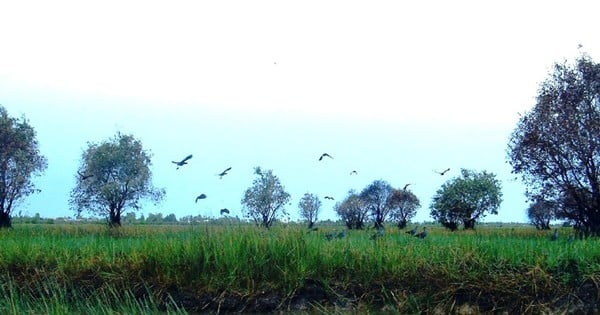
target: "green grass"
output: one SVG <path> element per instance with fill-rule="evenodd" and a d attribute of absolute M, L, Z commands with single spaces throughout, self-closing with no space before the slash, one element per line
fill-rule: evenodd
<path fill-rule="evenodd" d="M 220 226 L 201 225 L 185 226 L 127 226 L 114 230 L 98 225 L 17 225 L 13 229 L 0 231 L 0 295 L 11 297 L 0 302 L 0 314 L 45 313 L 49 314 L 80 313 L 95 314 L 173 312 L 216 310 L 232 298 L 240 302 L 229 307 L 235 310 L 272 292 L 281 302 L 279 307 L 285 309 L 296 293 L 312 281 L 317 281 L 334 300 L 320 301 L 325 309 L 340 307 L 387 309 L 403 312 L 431 311 L 440 307 L 444 312 L 455 311 L 460 304 L 478 305 L 483 310 L 502 310 L 514 312 L 537 312 L 559 307 L 568 307 L 569 299 L 583 286 L 600 282 L 600 247 L 596 239 L 569 241 L 564 237 L 554 242 L 549 241 L 548 233 L 525 227 L 504 227 L 482 226 L 475 231 L 448 232 L 440 227 L 432 227 L 426 240 L 412 237 L 394 228 L 389 228 L 384 237 L 375 241 L 370 239 L 371 231 L 349 231 L 347 238 L 326 241 L 324 236 L 332 227 L 310 233 L 302 226 L 279 226 L 267 231 L 250 225 Z M 569 229 L 562 229 L 560 235 L 568 235 Z"/>

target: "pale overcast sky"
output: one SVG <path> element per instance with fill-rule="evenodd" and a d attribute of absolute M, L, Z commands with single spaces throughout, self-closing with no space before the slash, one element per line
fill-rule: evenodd
<path fill-rule="evenodd" d="M 218 216 L 220 208 L 229 208 L 232 215 L 241 215 L 240 199 L 253 180 L 253 166 L 273 169 L 293 198 L 287 209 L 296 218 L 299 200 L 305 192 L 335 196 L 336 202 L 323 200 L 322 219 L 335 218 L 333 207 L 352 188 L 360 191 L 375 179 L 384 179 L 397 188 L 409 183 L 422 204 L 415 221 L 429 220 L 429 205 L 436 190 L 462 168 L 493 171 L 503 183 L 504 201 L 497 216 L 487 216 L 486 221 L 526 221 L 524 187 L 512 177 L 506 158 L 507 139 L 517 123 L 518 114 L 534 106 L 536 91 L 555 63 L 575 59 L 582 51 L 599 61 L 598 16 L 600 5 L 593 1 L 163 1 L 16 1 L 0 3 L 0 103 L 14 116 L 25 115 L 37 130 L 42 152 L 50 161 L 46 173 L 36 181 L 42 192 L 27 199 L 17 211 L 45 216 L 73 216 L 67 202 L 80 156 L 88 141 L 97 142 L 110 138 L 118 131 L 134 134 L 153 154 L 154 185 L 167 189 L 166 199 L 157 207 L 148 204 L 142 212 L 154 212 Z M 190 164 L 177 171 L 171 161 L 193 154 Z M 231 165 L 231 173 L 221 180 L 215 175 Z M 335 159 L 318 163 L 317 159 L 325 151 Z M 442 178 L 432 170 L 452 169 Z M 209 197 L 197 203 L 193 201 L 202 192 Z M 348 174 L 357 169 L 358 177 Z"/>

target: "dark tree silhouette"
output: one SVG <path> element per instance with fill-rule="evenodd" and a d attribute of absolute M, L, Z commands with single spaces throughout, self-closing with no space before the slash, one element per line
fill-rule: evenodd
<path fill-rule="evenodd" d="M 116 227 L 121 225 L 121 216 L 125 209 L 129 207 L 137 210 L 141 209 L 140 199 L 149 198 L 156 203 L 160 201 L 165 194 L 164 190 L 154 188 L 151 183 L 151 174 L 150 167 L 151 163 L 150 154 L 143 149 L 141 142 L 130 135 L 125 135 L 118 133 L 115 137 L 99 144 L 88 143 L 88 147 L 83 153 L 80 167 L 78 171 L 76 187 L 71 191 L 70 205 L 79 213 L 84 210 L 106 216 L 110 227 Z M 78 174 L 94 175 L 84 179 Z"/>
<path fill-rule="evenodd" d="M 546 81 L 541 84 L 534 108 L 521 117 L 508 144 L 509 160 L 514 173 L 520 174 L 527 187 L 526 195 L 533 200 L 540 199 L 558 202 L 557 218 L 569 220 L 576 223 L 584 235 L 600 235 L 600 64 L 594 62 L 584 53 L 571 65 L 566 62 L 554 65 L 554 71 Z"/>
<path fill-rule="evenodd" d="M 35 187 L 31 180 L 33 176 L 39 176 L 47 168 L 47 161 L 40 153 L 35 131 L 23 116 L 20 120 L 9 116 L 7 111 L 4 107 L 0 105 L 0 228 L 7 228 L 12 226 L 11 217 L 11 213 L 15 206 L 26 197 L 38 191 Z"/>
<path fill-rule="evenodd" d="M 364 201 L 365 205 L 370 212 L 374 220 L 374 227 L 377 229 L 384 227 L 384 222 L 389 216 L 392 209 L 390 206 L 389 200 L 392 194 L 393 190 L 392 186 L 384 180 L 376 180 L 365 188 L 360 194 L 360 198 Z"/>
<path fill-rule="evenodd" d="M 246 211 L 245 215 L 254 220 L 256 224 L 267 228 L 271 227 L 274 221 L 280 214 L 287 215 L 287 213 L 283 207 L 290 199 L 290 194 L 286 192 L 284 188 L 281 184 L 278 177 L 273 174 L 272 170 L 263 171 L 260 167 L 255 167 L 255 173 L 258 177 L 253 182 L 253 186 L 247 189 L 241 202 Z"/>
<path fill-rule="evenodd" d="M 530 221 L 537 229 L 542 230 L 550 230 L 550 221 L 555 218 L 556 208 L 557 207 L 556 202 L 543 200 L 540 199 L 535 201 L 528 207 L 527 211 L 527 215 Z"/>

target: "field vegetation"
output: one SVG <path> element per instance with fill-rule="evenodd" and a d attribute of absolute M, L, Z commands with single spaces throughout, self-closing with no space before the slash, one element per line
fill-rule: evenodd
<path fill-rule="evenodd" d="M 277 224 L 271 229 L 258 228 L 251 224 L 131 225 L 111 229 L 99 224 L 17 224 L 11 229 L 0 230 L 0 295 L 0 314 L 53 314 L 76 313 L 109 314 L 294 311 L 330 313 L 384 311 L 407 313 L 428 312 L 445 313 L 494 312 L 522 313 L 598 311 L 600 274 L 600 246 L 595 238 L 569 240 L 572 228 L 559 228 L 560 238 L 551 242 L 549 232 L 522 225 L 481 225 L 475 230 L 451 232 L 437 225 L 428 226 L 428 236 L 424 239 L 414 237 L 396 228 L 388 228 L 383 236 L 372 239 L 373 230 L 348 230 L 344 237 L 327 240 L 325 234 L 344 230 L 344 226 L 321 226 L 315 231 L 298 224 Z"/>

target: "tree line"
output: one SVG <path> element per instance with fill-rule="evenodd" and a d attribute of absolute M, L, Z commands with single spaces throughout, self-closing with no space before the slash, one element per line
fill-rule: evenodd
<path fill-rule="evenodd" d="M 583 53 L 574 63 L 556 63 L 549 77 L 540 86 L 534 107 L 522 115 L 508 142 L 507 157 L 514 174 L 520 175 L 527 188 L 525 193 L 531 202 L 527 212 L 531 222 L 539 228 L 549 228 L 550 220 L 565 220 L 584 235 L 600 235 L 600 65 Z M 68 201 L 77 213 L 84 211 L 105 216 L 110 227 L 120 226 L 125 209 L 139 210 L 142 198 L 158 202 L 165 196 L 165 190 L 152 186 L 151 155 L 134 136 L 119 134 L 101 143 L 89 143 L 82 154 L 77 173 L 77 181 Z M 11 227 L 11 213 L 21 200 L 38 191 L 33 185 L 32 178 L 41 175 L 47 167 L 47 159 L 40 154 L 35 131 L 25 117 L 15 118 L 0 104 L 0 227 Z M 430 206 L 430 215 L 447 229 L 456 230 L 461 225 L 466 229 L 473 229 L 477 221 L 488 214 L 496 214 L 502 199 L 501 185 L 492 172 L 462 169 L 461 174 L 444 183 L 433 197 Z M 361 229 L 368 223 L 379 229 L 388 221 L 401 228 L 405 227 L 421 205 L 419 199 L 406 187 L 399 189 L 382 180 L 376 180 L 359 192 L 351 190 L 343 200 L 335 204 L 334 209 L 348 228 Z M 288 213 L 285 206 L 291 198 L 272 171 L 255 167 L 256 178 L 240 200 L 246 217 L 265 227 L 270 227 L 277 218 Z M 307 192 L 298 203 L 299 214 L 313 228 L 318 219 L 321 200 L 315 195 Z"/>

